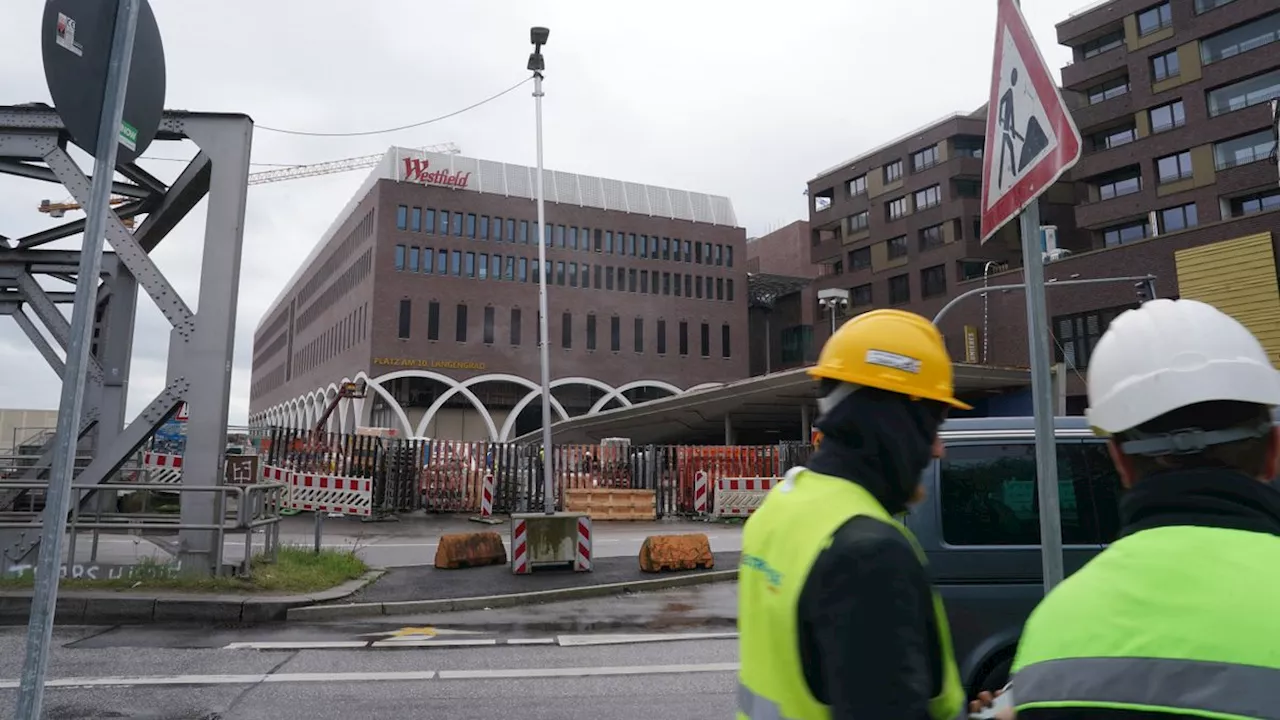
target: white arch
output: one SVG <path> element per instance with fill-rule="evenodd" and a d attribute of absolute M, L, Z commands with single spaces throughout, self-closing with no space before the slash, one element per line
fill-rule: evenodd
<path fill-rule="evenodd" d="M 521 385 L 536 393 L 541 391 L 540 385 L 520 376 L 503 373 L 495 373 L 476 376 L 460 382 L 439 374 L 428 371 L 409 370 L 402 372 L 418 373 L 427 373 L 430 379 L 438 380 L 450 386 L 427 410 L 417 428 L 416 435 L 424 437 L 430 422 L 443 406 L 454 394 L 463 393 L 472 399 L 472 403 L 486 419 L 486 423 L 491 432 L 491 438 L 495 441 L 500 437 L 490 411 L 468 388 L 489 381 L 498 382 L 503 381 Z M 567 420 L 569 416 L 559 401 L 552 397 L 551 404 L 562 420 Z M 557 386 L 553 381 L 552 388 Z"/>
<path fill-rule="evenodd" d="M 630 406 L 634 404 L 623 394 L 630 390 L 645 387 L 654 387 L 665 390 L 674 395 L 682 393 L 679 388 L 665 381 L 653 380 L 639 380 L 626 383 L 608 392 L 588 410 L 587 415 L 594 415 L 599 413 L 611 400 L 618 399 L 626 406 Z"/>
<path fill-rule="evenodd" d="M 718 387 L 722 387 L 725 383 L 715 382 L 707 382 L 689 388 L 684 391 L 684 393 L 689 393 Z"/>
<path fill-rule="evenodd" d="M 391 394 L 379 383 L 389 378 L 388 374 L 375 379 L 371 378 L 363 371 L 359 371 L 356 375 L 355 381 L 364 381 L 367 388 L 371 388 L 381 396 L 395 413 L 406 435 L 411 435 L 413 429 L 404 410 Z"/>
<path fill-rule="evenodd" d="M 497 429 L 493 420 L 487 409 L 477 396 L 467 387 L 448 377 L 431 371 L 418 369 L 410 369 L 390 372 L 367 382 L 381 389 L 382 383 L 397 379 L 418 377 L 426 379 L 439 380 L 446 384 L 452 386 L 450 392 L 460 392 L 473 406 L 484 421 L 492 439 L 497 437 Z M 420 437 L 426 426 L 425 422 L 419 425 L 416 433 L 414 428 L 409 427 L 408 419 L 398 403 L 395 404 L 406 426 L 405 432 L 415 437 Z M 384 397 L 390 396 L 383 390 Z M 432 407 L 441 404 L 439 400 Z"/>
<path fill-rule="evenodd" d="M 513 407 L 503 427 L 501 434 L 496 436 L 496 442 L 506 442 L 521 412 L 535 399 L 541 394 L 541 386 L 536 386 Z M 607 394 L 613 391 L 613 387 L 606 383 L 592 378 L 575 376 L 553 380 L 550 384 L 551 390 L 568 385 L 581 384 L 596 388 Z M 559 407 L 558 401 L 552 396 L 552 407 Z M 567 414 L 562 414 L 562 419 L 568 419 Z"/>

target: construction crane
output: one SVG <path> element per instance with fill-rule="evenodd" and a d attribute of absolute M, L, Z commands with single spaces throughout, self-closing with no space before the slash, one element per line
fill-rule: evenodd
<path fill-rule="evenodd" d="M 374 167 L 381 161 L 385 153 L 363 156 L 321 163 L 294 166 L 248 174 L 248 185 L 257 185 L 346 172 Z M 38 210 L 55 218 L 63 217 L 68 210 L 82 210 L 81 204 L 73 202 L 62 202 L 54 203 L 46 199 L 41 202 Z M 445 143 L 417 148 L 418 151 L 453 155 L 460 154 L 461 150 L 454 142 Z M 109 201 L 113 207 L 130 201 L 129 198 L 115 196 Z M 126 226 L 132 228 L 135 220 L 130 218 L 123 221 Z"/>

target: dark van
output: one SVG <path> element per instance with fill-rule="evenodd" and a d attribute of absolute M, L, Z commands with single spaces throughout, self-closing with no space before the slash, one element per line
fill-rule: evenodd
<path fill-rule="evenodd" d="M 906 521 L 927 552 L 934 581 L 945 600 L 962 680 L 972 691 L 1001 687 L 1006 681 L 1023 623 L 1043 595 L 1033 418 L 1018 417 L 950 420 L 941 431 L 947 455 L 924 472 L 927 498 L 907 514 Z M 1072 574 L 1116 537 L 1119 528 L 1118 507 L 1121 486 L 1102 439 L 1095 437 L 1082 417 L 1057 417 L 1055 423 L 1065 574 Z"/>

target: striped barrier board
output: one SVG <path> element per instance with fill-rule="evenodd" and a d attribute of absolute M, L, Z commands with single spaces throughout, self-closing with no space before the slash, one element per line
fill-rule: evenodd
<path fill-rule="evenodd" d="M 745 517 L 753 513 L 760 505 L 764 498 L 771 489 L 784 479 L 780 477 L 764 477 L 740 478 L 719 478 L 716 482 L 716 491 L 712 516 L 718 517 Z"/>
<path fill-rule="evenodd" d="M 290 477 L 290 490 L 288 504 L 293 509 L 303 511 L 340 513 L 349 515 L 372 516 L 372 480 L 365 478 L 350 478 L 329 476 L 314 474 L 292 473 Z"/>
<path fill-rule="evenodd" d="M 707 512 L 709 488 L 708 484 L 709 476 L 705 470 L 698 470 L 695 475 L 694 492 L 694 511 L 698 514 L 705 515 Z"/>
<path fill-rule="evenodd" d="M 143 468 L 146 473 L 146 478 L 145 482 L 161 484 L 177 484 L 181 482 L 182 476 L 183 456 L 159 453 L 145 452 L 143 456 Z"/>
<path fill-rule="evenodd" d="M 512 559 L 512 574 L 529 574 L 533 571 L 529 558 L 527 536 L 527 522 L 522 519 L 513 520 L 511 545 Z"/>
<path fill-rule="evenodd" d="M 591 518 L 587 514 L 578 518 L 575 559 L 574 568 L 575 572 L 591 572 L 593 567 L 592 562 L 592 535 Z"/>

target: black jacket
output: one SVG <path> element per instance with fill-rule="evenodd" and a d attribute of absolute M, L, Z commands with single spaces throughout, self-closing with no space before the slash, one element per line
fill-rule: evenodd
<path fill-rule="evenodd" d="M 1193 526 L 1227 528 L 1280 536 L 1280 492 L 1274 487 L 1230 470 L 1202 469 L 1161 473 L 1141 480 L 1120 500 L 1121 537 L 1148 529 L 1173 526 Z M 1142 711 L 1105 710 L 1094 708 L 1034 708 L 1018 712 L 1018 720 L 1170 720 L 1189 717 L 1184 714 Z M 1015 675 L 1012 692 L 1017 700 L 1017 681 Z M 1171 633 L 1179 632 L 1177 627 L 1167 629 Z"/>
<path fill-rule="evenodd" d="M 860 517 L 850 520 L 835 533 L 832 544 L 819 555 L 808 576 L 799 601 L 800 651 L 806 680 L 817 699 L 830 706 L 833 720 L 928 720 L 928 701 L 941 691 L 942 664 L 929 578 L 910 544 L 896 528 L 875 519 Z M 807 466 L 814 471 L 841 477 L 853 477 L 893 513 L 901 510 L 901 492 L 858 462 L 855 452 L 838 446 L 828 438 Z"/>

